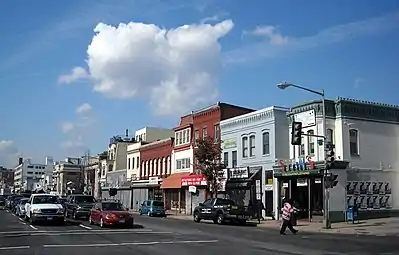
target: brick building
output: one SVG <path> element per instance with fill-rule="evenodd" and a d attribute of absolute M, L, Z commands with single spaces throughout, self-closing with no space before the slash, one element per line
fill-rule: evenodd
<path fill-rule="evenodd" d="M 194 156 L 195 144 L 196 140 L 202 137 L 209 136 L 220 141 L 220 121 L 254 111 L 255 110 L 219 102 L 208 107 L 195 111 L 188 115 L 182 117 L 179 126 L 175 128 L 175 140 L 172 152 L 171 175 L 163 181 L 161 188 L 165 190 L 165 197 L 167 202 L 171 201 L 172 208 L 187 214 L 191 214 L 194 207 L 196 206 L 206 198 L 206 182 L 204 178 L 194 166 L 195 161 Z"/>

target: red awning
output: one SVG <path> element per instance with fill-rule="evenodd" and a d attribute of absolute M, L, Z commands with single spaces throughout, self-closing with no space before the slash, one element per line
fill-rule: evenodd
<path fill-rule="evenodd" d="M 192 175 L 185 176 L 181 178 L 181 186 L 205 186 L 207 185 L 207 181 L 205 176 L 202 174 L 190 174 Z"/>
<path fill-rule="evenodd" d="M 190 175 L 190 173 L 188 172 L 184 172 L 180 173 L 176 173 L 171 175 L 162 181 L 161 189 L 180 189 L 182 186 L 182 177 L 184 177 Z"/>

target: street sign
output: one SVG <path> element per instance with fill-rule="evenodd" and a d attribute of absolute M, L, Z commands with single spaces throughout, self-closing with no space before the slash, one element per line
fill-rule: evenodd
<path fill-rule="evenodd" d="M 260 180 L 256 180 L 256 198 L 257 200 L 261 200 L 261 182 Z"/>

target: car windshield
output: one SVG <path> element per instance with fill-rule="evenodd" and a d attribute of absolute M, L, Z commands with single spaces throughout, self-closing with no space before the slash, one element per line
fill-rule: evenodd
<path fill-rule="evenodd" d="M 153 201 L 153 206 L 158 207 L 164 207 L 164 202 L 158 201 Z"/>
<path fill-rule="evenodd" d="M 94 197 L 90 196 L 76 196 L 75 198 L 75 202 L 78 203 L 95 203 L 95 201 Z"/>
<path fill-rule="evenodd" d="M 59 200 L 57 196 L 34 196 L 33 199 L 33 204 L 60 204 Z"/>
<path fill-rule="evenodd" d="M 125 209 L 122 204 L 118 203 L 102 203 L 102 207 L 104 211 L 125 211 Z"/>
<path fill-rule="evenodd" d="M 218 199 L 217 204 L 222 205 L 236 205 L 236 204 L 233 200 L 227 199 Z"/>
<path fill-rule="evenodd" d="M 29 199 L 21 199 L 19 203 L 22 205 L 26 204 L 28 200 Z"/>

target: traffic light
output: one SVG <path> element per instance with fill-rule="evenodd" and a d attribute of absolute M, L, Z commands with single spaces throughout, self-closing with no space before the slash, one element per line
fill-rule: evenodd
<path fill-rule="evenodd" d="M 338 182 L 338 175 L 331 175 L 331 174 L 327 176 L 326 175 L 324 180 L 325 188 L 332 188 L 336 186 L 337 186 Z"/>
<path fill-rule="evenodd" d="M 334 167 L 335 155 L 334 149 L 334 145 L 330 143 L 329 143 L 327 144 L 326 145 L 326 158 L 325 156 L 326 162 L 325 169 L 328 170 L 333 168 Z"/>
<path fill-rule="evenodd" d="M 294 121 L 292 122 L 291 139 L 291 144 L 294 145 L 301 145 L 302 137 L 302 122 L 298 122 Z"/>
<path fill-rule="evenodd" d="M 109 191 L 109 196 L 113 196 L 117 195 L 117 189 L 115 188 L 110 188 Z"/>

